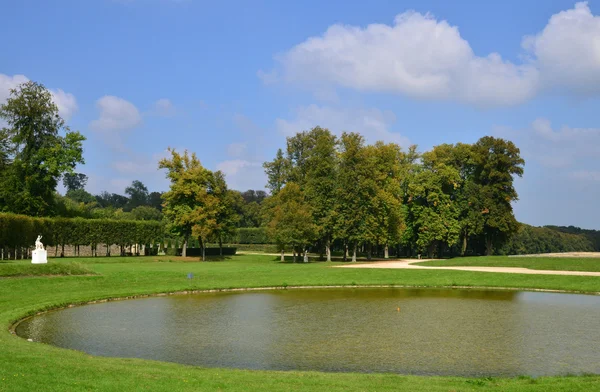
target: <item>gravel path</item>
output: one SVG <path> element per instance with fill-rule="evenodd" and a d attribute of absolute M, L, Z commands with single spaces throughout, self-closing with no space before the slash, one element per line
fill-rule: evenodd
<path fill-rule="evenodd" d="M 425 266 L 418 265 L 419 262 L 429 261 L 424 259 L 422 260 L 399 260 L 379 262 L 359 263 L 354 263 L 346 265 L 336 266 L 333 268 L 377 268 L 400 269 L 427 269 L 450 270 L 486 272 L 504 273 L 527 274 L 556 275 L 591 276 L 600 276 L 600 272 L 576 271 L 544 270 L 535 270 L 526 268 L 508 267 L 475 267 L 463 266 L 447 267 Z"/>

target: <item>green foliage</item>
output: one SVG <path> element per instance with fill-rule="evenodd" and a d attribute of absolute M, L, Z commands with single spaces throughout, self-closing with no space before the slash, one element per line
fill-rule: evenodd
<path fill-rule="evenodd" d="M 125 192 L 129 197 L 129 199 L 124 209 L 126 211 L 131 211 L 131 210 L 141 206 L 147 206 L 149 202 L 149 195 L 147 187 L 140 181 L 134 180 L 130 186 L 126 187 Z"/>
<path fill-rule="evenodd" d="M 87 185 L 88 178 L 85 174 L 79 173 L 65 173 L 63 177 L 63 184 L 67 190 L 67 192 L 80 190 L 84 190 L 86 183 Z"/>
<path fill-rule="evenodd" d="M 548 253 L 596 251 L 593 242 L 587 237 L 581 234 L 567 233 L 549 228 L 541 227 L 534 227 L 529 225 L 521 224 L 519 231 L 503 246 L 498 251 L 499 254 L 506 254 L 510 255 Z"/>
<path fill-rule="evenodd" d="M 147 244 L 163 238 L 164 234 L 163 226 L 160 222 L 152 221 L 133 221 L 98 219 L 68 218 L 38 218 L 21 215 L 0 213 L 0 247 L 10 248 L 31 247 L 34 243 L 37 235 L 42 235 L 44 244 L 49 246 L 70 245 L 92 245 L 101 244 L 118 245 Z"/>
<path fill-rule="evenodd" d="M 1 130 L 0 159 L 0 203 L 3 211 L 38 216 L 50 215 L 55 213 L 54 193 L 59 179 L 65 174 L 70 174 L 78 163 L 84 163 L 82 142 L 86 139 L 78 132 L 71 132 L 58 113 L 58 108 L 53 101 L 51 93 L 41 84 L 32 81 L 21 84 L 10 92 L 11 96 L 5 104 L 0 105 L 0 118 L 7 122 L 7 127 Z"/>
<path fill-rule="evenodd" d="M 317 232 L 317 228 L 313 221 L 311 207 L 307 202 L 303 193 L 297 184 L 292 182 L 287 184 L 274 197 L 270 199 L 270 208 L 268 213 L 271 218 L 267 227 L 268 234 L 281 249 L 286 247 L 294 249 L 299 253 L 305 250 L 316 238 Z"/>

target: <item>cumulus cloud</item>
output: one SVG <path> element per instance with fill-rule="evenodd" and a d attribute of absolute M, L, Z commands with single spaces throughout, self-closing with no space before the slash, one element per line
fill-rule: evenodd
<path fill-rule="evenodd" d="M 545 118 L 538 118 L 526 129 L 514 129 L 507 128 L 497 129 L 495 133 L 499 136 L 513 140 L 521 149 L 526 161 L 534 160 L 543 168 L 552 170 L 556 175 L 565 174 L 572 179 L 593 179 L 596 172 L 600 169 L 597 158 L 597 147 L 600 143 L 600 128 L 581 128 L 566 126 L 554 128 L 549 120 Z"/>
<path fill-rule="evenodd" d="M 331 88 L 340 87 L 366 92 L 387 92 L 425 100 L 453 100 L 482 107 L 515 105 L 529 100 L 541 91 L 550 90 L 571 94 L 600 94 L 600 17 L 594 16 L 586 2 L 580 2 L 572 9 L 554 14 L 540 33 L 523 38 L 524 61 L 515 64 L 502 58 L 497 52 L 480 56 L 475 54 L 469 43 L 460 34 L 458 27 L 427 14 L 410 11 L 397 15 L 392 25 L 372 24 L 362 27 L 336 24 L 330 27 L 320 36 L 312 37 L 275 57 L 277 66 L 269 72 L 259 72 L 259 77 L 267 84 L 281 82 L 304 87 L 317 93 Z"/>
<path fill-rule="evenodd" d="M 542 84 L 547 88 L 555 88 L 566 92 L 578 94 L 591 94 L 600 93 L 600 80 L 598 76 L 600 72 L 600 17 L 593 15 L 587 2 L 578 2 L 573 9 L 560 12 L 552 16 L 543 30 L 536 35 L 524 38 L 522 46 L 535 57 L 535 63 L 540 72 Z"/>
<path fill-rule="evenodd" d="M 245 153 L 247 149 L 247 145 L 244 143 L 232 143 L 227 146 L 227 154 L 232 157 L 237 158 L 242 157 Z"/>
<path fill-rule="evenodd" d="M 229 187 L 241 191 L 251 189 L 264 189 L 267 181 L 266 176 L 262 167 L 262 163 L 239 159 L 234 159 L 221 162 L 217 165 L 217 170 L 221 171 L 225 174 Z"/>
<path fill-rule="evenodd" d="M 69 120 L 78 109 L 77 101 L 74 95 L 70 93 L 67 93 L 61 89 L 50 89 L 54 103 L 55 103 L 59 110 L 59 115 L 65 120 Z M 15 88 L 21 84 L 29 81 L 29 78 L 23 75 L 17 75 L 9 76 L 4 74 L 0 74 L 0 104 L 4 104 L 10 96 L 10 90 Z"/>
<path fill-rule="evenodd" d="M 374 109 L 342 109 L 330 107 L 319 106 L 315 104 L 297 108 L 295 112 L 295 118 L 288 120 L 280 118 L 276 120 L 276 127 L 284 136 L 290 136 L 302 131 L 311 129 L 317 125 L 328 129 L 339 136 L 343 132 L 357 132 L 362 134 L 366 139 L 368 143 L 373 143 L 377 141 L 392 142 L 396 143 L 406 148 L 411 144 L 407 138 L 396 132 L 391 131 L 390 128 L 396 120 L 395 115 L 391 112 Z"/>
<path fill-rule="evenodd" d="M 164 98 L 156 101 L 153 106 L 153 113 L 159 116 L 166 117 L 172 116 L 175 112 L 175 108 L 171 101 L 168 99 Z"/>
<path fill-rule="evenodd" d="M 99 131 L 119 131 L 131 129 L 141 124 L 142 119 L 140 114 L 135 105 L 125 99 L 114 96 L 105 96 L 96 101 L 96 106 L 100 113 L 99 118 L 90 122 L 90 128 Z"/>
<path fill-rule="evenodd" d="M 409 11 L 396 16 L 393 26 L 382 24 L 371 24 L 364 28 L 342 25 L 330 26 L 322 36 L 310 38 L 277 57 L 279 67 L 267 76 L 270 81 L 277 76 L 282 81 L 316 87 L 325 85 L 333 85 L 364 91 L 387 92 L 402 94 L 415 98 L 445 100 L 454 99 L 479 105 L 502 105 L 522 102 L 534 95 L 538 76 L 536 69 L 530 65 L 516 65 L 502 59 L 500 55 L 493 53 L 485 57 L 476 56 L 468 42 L 461 37 L 458 28 L 445 21 L 438 21 L 432 15 Z"/>

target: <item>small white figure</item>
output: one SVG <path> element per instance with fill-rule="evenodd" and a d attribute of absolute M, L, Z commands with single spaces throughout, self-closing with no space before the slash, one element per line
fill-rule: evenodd
<path fill-rule="evenodd" d="M 44 250 L 44 247 L 41 241 L 42 237 L 43 236 L 39 235 L 38 236 L 35 243 L 36 250 L 40 250 L 38 249 Z"/>
<path fill-rule="evenodd" d="M 35 264 L 43 264 L 47 263 L 47 251 L 45 250 L 43 245 L 41 241 L 42 237 L 43 236 L 39 235 L 38 236 L 35 243 L 35 249 L 32 253 L 32 263 Z"/>

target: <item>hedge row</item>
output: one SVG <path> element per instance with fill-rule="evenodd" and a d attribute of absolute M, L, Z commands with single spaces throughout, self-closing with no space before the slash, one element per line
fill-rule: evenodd
<path fill-rule="evenodd" d="M 164 236 L 164 226 L 160 222 L 152 221 L 135 221 L 100 219 L 68 218 L 39 218 L 20 215 L 0 213 L 0 247 L 7 248 L 28 248 L 33 246 L 38 235 L 42 235 L 42 241 L 46 246 L 77 245 L 89 245 L 93 247 L 98 244 L 125 246 L 133 244 L 146 244 L 161 240 Z"/>
<path fill-rule="evenodd" d="M 186 248 L 186 257 L 202 257 L 202 248 Z M 207 247 L 205 250 L 205 256 L 220 256 L 220 248 Z M 237 250 L 235 247 L 223 247 L 222 251 L 223 256 L 231 256 L 236 254 Z M 182 248 L 170 248 L 166 250 L 166 255 L 177 256 L 182 256 Z"/>

